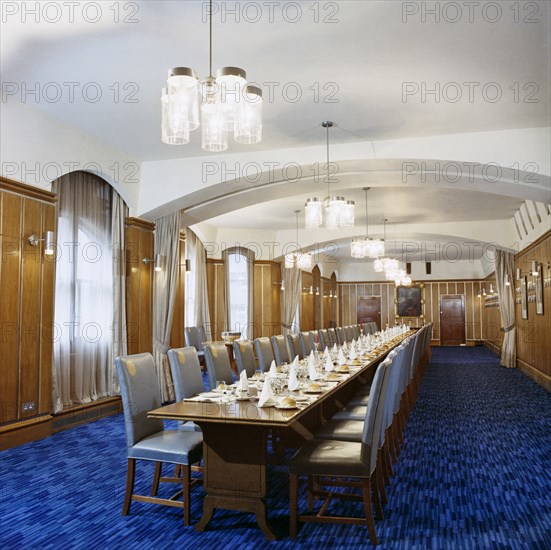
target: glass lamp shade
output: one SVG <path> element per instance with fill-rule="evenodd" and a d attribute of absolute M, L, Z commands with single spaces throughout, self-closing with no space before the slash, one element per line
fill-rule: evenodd
<path fill-rule="evenodd" d="M 297 261 L 297 265 L 300 269 L 304 269 L 309 270 L 312 268 L 312 255 L 309 253 L 305 253 L 299 252 L 298 255 Z"/>
<path fill-rule="evenodd" d="M 326 227 L 330 229 L 336 229 L 342 226 L 343 217 L 346 204 L 344 197 L 336 197 L 326 197 L 325 203 Z"/>
<path fill-rule="evenodd" d="M 398 274 L 399 268 L 399 264 L 398 260 L 391 258 L 384 258 L 383 261 L 384 265 L 385 277 L 388 280 L 394 280 Z"/>
<path fill-rule="evenodd" d="M 223 119 L 224 129 L 231 132 L 235 131 L 236 116 L 237 106 L 243 102 L 243 94 L 246 84 L 246 71 L 237 67 L 223 67 L 217 71 L 216 82 L 218 86 L 218 93 Z"/>
<path fill-rule="evenodd" d="M 176 124 L 175 119 L 172 115 L 174 111 L 172 107 L 172 99 L 166 89 L 163 89 L 161 98 L 162 108 L 162 142 L 171 145 L 184 145 L 190 142 L 190 131 L 184 127 L 186 126 Z"/>
<path fill-rule="evenodd" d="M 409 286 L 412 284 L 412 280 L 403 269 L 399 269 L 397 275 L 395 279 L 395 285 L 398 286 Z"/>
<path fill-rule="evenodd" d="M 246 144 L 254 144 L 260 142 L 262 138 L 262 108 L 263 102 L 261 89 L 255 86 L 250 85 L 245 88 L 245 93 L 240 100 L 236 107 L 236 113 L 234 135 L 235 142 Z"/>
<path fill-rule="evenodd" d="M 347 200 L 343 208 L 343 213 L 341 221 L 341 227 L 349 227 L 354 226 L 355 216 L 355 201 Z"/>
<path fill-rule="evenodd" d="M 357 258 L 361 259 L 366 257 L 365 249 L 366 239 L 354 239 L 351 244 L 351 258 Z"/>
<path fill-rule="evenodd" d="M 376 239 L 366 239 L 365 244 L 365 253 L 367 257 L 372 258 L 378 258 L 384 256 L 385 250 L 384 241 Z"/>
<path fill-rule="evenodd" d="M 305 227 L 309 229 L 318 229 L 323 222 L 323 211 L 322 204 L 320 200 L 316 198 L 307 198 L 305 205 Z"/>
<path fill-rule="evenodd" d="M 384 265 L 383 260 L 382 258 L 378 258 L 373 262 L 374 271 L 379 273 L 384 271 Z"/>
<path fill-rule="evenodd" d="M 171 124 L 176 131 L 184 130 L 193 131 L 199 127 L 199 80 L 194 70 L 186 67 L 178 67 L 170 70 L 168 74 L 167 85 L 167 89 L 170 100 L 170 116 Z"/>
<path fill-rule="evenodd" d="M 219 103 L 203 103 L 201 110 L 201 115 L 202 149 L 212 152 L 220 152 L 225 151 L 228 147 L 228 139 L 227 132 L 224 130 L 223 115 L 219 107 Z"/>

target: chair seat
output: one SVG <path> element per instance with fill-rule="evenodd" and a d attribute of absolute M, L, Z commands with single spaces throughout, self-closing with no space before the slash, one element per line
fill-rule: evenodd
<path fill-rule="evenodd" d="M 352 406 L 350 407 L 346 407 L 334 415 L 330 420 L 365 420 L 366 410 L 367 406 Z"/>
<path fill-rule="evenodd" d="M 127 457 L 131 459 L 148 460 L 188 465 L 197 462 L 202 458 L 203 442 L 202 433 L 194 432 L 185 432 L 178 430 L 165 430 L 149 435 L 128 449 Z"/>
<path fill-rule="evenodd" d="M 369 395 L 358 395 L 354 397 L 349 401 L 348 400 L 346 407 L 351 408 L 349 407 L 362 406 L 367 406 L 369 398 Z"/>
<path fill-rule="evenodd" d="M 295 455 L 290 462 L 290 473 L 300 475 L 342 476 L 361 477 L 370 477 L 369 466 L 360 461 L 362 444 L 354 442 L 330 440 L 325 441 L 313 440 L 306 443 Z"/>
<path fill-rule="evenodd" d="M 331 421 L 321 426 L 319 430 L 317 430 L 314 437 L 317 439 L 328 440 L 348 441 L 355 442 L 361 442 L 361 439 L 364 427 L 364 422 L 356 420 L 341 420 L 339 421 Z"/>
<path fill-rule="evenodd" d="M 196 424 L 192 421 L 181 421 L 183 422 L 178 422 L 178 430 L 184 432 L 200 432 L 202 431 L 199 425 Z"/>

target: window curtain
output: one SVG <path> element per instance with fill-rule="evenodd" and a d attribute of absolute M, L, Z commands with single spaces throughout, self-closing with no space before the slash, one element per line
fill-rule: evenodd
<path fill-rule="evenodd" d="M 57 413 L 76 403 L 86 403 L 119 393 L 113 362 L 113 355 L 124 352 L 124 340 L 121 336 L 124 330 L 124 262 L 119 262 L 124 241 L 120 234 L 127 207 L 114 189 L 98 176 L 85 172 L 73 172 L 54 181 L 52 189 L 58 196 L 58 221 L 55 299 L 55 335 L 52 386 L 53 410 Z"/>
<path fill-rule="evenodd" d="M 504 333 L 500 364 L 505 367 L 510 368 L 516 368 L 516 336 L 515 309 L 514 280 L 514 254 L 497 249 L 495 250 L 495 269 L 498 294 L 498 300 L 502 327 L 501 329 Z M 505 286 L 506 274 L 510 284 Z"/>
<path fill-rule="evenodd" d="M 224 261 L 225 273 L 225 286 L 224 301 L 225 323 L 225 331 L 234 330 L 231 326 L 230 296 L 231 274 L 229 267 L 228 257 L 232 254 L 238 254 L 243 256 L 243 260 L 247 262 L 248 271 L 247 282 L 248 286 L 247 291 L 247 321 L 246 325 L 241 332 L 243 338 L 252 339 L 254 335 L 254 268 L 255 254 L 252 250 L 242 247 L 234 247 L 226 249 L 222 252 L 222 257 Z"/>
<path fill-rule="evenodd" d="M 154 252 L 162 257 L 162 269 L 154 272 L 153 303 L 153 353 L 161 390 L 161 395 L 163 402 L 174 400 L 174 391 L 166 352 L 169 348 L 178 278 L 179 260 L 179 213 L 177 212 L 156 220 Z"/>
<path fill-rule="evenodd" d="M 297 316 L 297 312 L 301 298 L 302 275 L 300 269 L 295 265 L 291 268 L 283 268 L 283 279 L 285 290 L 282 292 L 283 298 L 281 313 L 282 334 L 284 335 L 299 331 L 299 327 L 294 321 Z"/>
<path fill-rule="evenodd" d="M 208 292 L 206 268 L 206 251 L 201 241 L 191 229 L 186 228 L 186 258 L 190 260 L 190 264 L 191 272 L 186 274 L 186 290 L 185 325 L 200 327 L 205 333 L 206 339 L 211 339 L 212 335 L 210 327 L 210 318 L 208 298 Z"/>

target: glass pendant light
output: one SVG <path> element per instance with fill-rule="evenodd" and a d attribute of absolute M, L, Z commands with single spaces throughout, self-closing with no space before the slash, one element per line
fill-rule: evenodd
<path fill-rule="evenodd" d="M 243 102 L 243 96 L 245 88 L 247 84 L 246 77 L 246 73 L 243 69 L 236 67 L 223 67 L 217 71 L 216 81 L 219 87 L 218 94 L 219 94 L 220 108 L 223 118 L 224 130 L 228 132 L 235 132 L 236 112 L 238 105 Z"/>
<path fill-rule="evenodd" d="M 312 256 L 309 252 L 304 252 L 299 248 L 297 248 L 297 252 L 291 253 L 285 255 L 285 268 L 292 268 L 296 265 L 300 269 L 307 270 L 311 270 L 312 266 Z M 296 237 L 297 247 L 299 247 L 298 238 L 298 215 L 300 212 L 300 210 L 295 210 L 296 220 Z"/>
<path fill-rule="evenodd" d="M 236 118 L 235 123 L 234 138 L 236 142 L 246 144 L 254 144 L 260 142 L 262 138 L 262 108 L 263 102 L 262 95 L 262 91 L 259 87 L 252 85 L 248 85 L 245 89 L 245 93 L 241 98 L 236 108 Z"/>
<path fill-rule="evenodd" d="M 374 240 L 369 237 L 368 230 L 368 209 L 367 192 L 371 189 L 368 187 L 364 187 L 365 197 L 366 235 L 364 239 L 353 239 L 351 246 L 351 256 L 354 258 L 363 258 L 367 257 L 372 258 L 377 258 L 384 255 L 384 243 L 380 240 Z"/>

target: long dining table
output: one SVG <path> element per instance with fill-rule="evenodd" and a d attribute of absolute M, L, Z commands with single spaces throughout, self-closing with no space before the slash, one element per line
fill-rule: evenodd
<path fill-rule="evenodd" d="M 203 432 L 204 486 L 203 516 L 195 526 L 196 531 L 204 531 L 216 508 L 254 513 L 258 525 L 268 540 L 277 540 L 276 536 L 268 522 L 265 499 L 267 491 L 268 441 L 271 430 L 273 441 L 284 447 L 299 447 L 305 440 L 312 439 L 314 432 L 350 399 L 361 385 L 369 384 L 373 377 L 376 366 L 411 332 L 399 336 L 360 360 L 360 365 L 350 365 L 350 373 L 342 374 L 337 382 L 325 382 L 320 394 L 308 395 L 309 399 L 294 409 L 281 409 L 274 407 L 259 407 L 255 400 L 218 402 L 186 400 L 167 405 L 149 412 L 149 417 L 154 418 L 196 422 Z M 295 395 L 303 394 L 302 390 Z"/>

